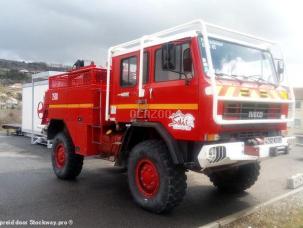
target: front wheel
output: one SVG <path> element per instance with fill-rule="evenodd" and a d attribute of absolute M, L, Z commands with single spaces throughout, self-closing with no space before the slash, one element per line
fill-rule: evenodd
<path fill-rule="evenodd" d="M 82 169 L 83 163 L 83 156 L 76 154 L 75 155 L 74 146 L 70 137 L 64 133 L 58 133 L 55 137 L 53 141 L 53 149 L 51 159 L 52 157 L 52 164 L 54 172 L 59 179 L 66 179 L 64 180 L 72 179 L 76 178 L 80 173 Z"/>
<path fill-rule="evenodd" d="M 159 213 L 171 211 L 175 207 L 181 202 L 186 192 L 187 185 L 185 171 L 183 167 L 175 166 L 172 161 L 165 143 L 159 140 L 148 140 L 140 143 L 132 149 L 128 162 L 128 177 L 130 190 L 136 203 L 145 209 L 155 213 Z"/>
<path fill-rule="evenodd" d="M 225 170 L 213 172 L 209 175 L 210 181 L 220 190 L 224 192 L 237 193 L 244 191 L 249 188 L 255 183 L 258 178 L 260 171 L 260 163 L 258 162 L 254 162 Z"/>

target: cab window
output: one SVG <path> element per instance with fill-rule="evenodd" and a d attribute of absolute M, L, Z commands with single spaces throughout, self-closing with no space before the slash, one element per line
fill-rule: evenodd
<path fill-rule="evenodd" d="M 136 85 L 137 71 L 137 57 L 130 57 L 122 60 L 121 61 L 120 70 L 121 68 L 120 77 L 120 86 L 123 87 L 132 87 Z"/>
<path fill-rule="evenodd" d="M 192 75 L 192 67 L 191 54 L 190 47 L 188 43 L 187 43 L 180 45 L 176 45 L 176 65 L 175 70 L 171 71 L 172 70 L 163 70 L 162 67 L 162 58 L 162 49 L 160 49 L 156 50 L 155 57 L 155 81 L 157 82 L 175 80 L 179 80 L 186 79 L 185 72 L 186 74 L 191 73 Z"/>

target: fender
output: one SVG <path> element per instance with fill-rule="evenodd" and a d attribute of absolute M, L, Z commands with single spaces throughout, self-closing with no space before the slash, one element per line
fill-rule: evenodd
<path fill-rule="evenodd" d="M 129 151 L 129 150 L 131 139 L 136 130 L 136 128 L 150 128 L 154 130 L 158 133 L 158 134 L 163 140 L 166 144 L 167 146 L 173 162 L 175 164 L 183 164 L 184 160 L 182 154 L 181 148 L 182 147 L 178 146 L 178 142 L 174 139 L 162 125 L 163 124 L 152 122 L 135 122 L 131 124 L 131 125 L 127 130 L 123 139 L 122 144 L 120 151 L 120 155 L 118 160 L 121 162 L 125 156 Z"/>

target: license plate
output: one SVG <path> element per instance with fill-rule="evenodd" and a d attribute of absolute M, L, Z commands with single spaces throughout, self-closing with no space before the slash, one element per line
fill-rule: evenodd
<path fill-rule="evenodd" d="M 274 137 L 265 137 L 264 140 L 264 144 L 273 144 L 282 143 L 282 138 L 281 136 L 278 136 Z"/>

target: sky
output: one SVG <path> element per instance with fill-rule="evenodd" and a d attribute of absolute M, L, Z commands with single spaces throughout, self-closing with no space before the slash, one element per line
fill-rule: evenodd
<path fill-rule="evenodd" d="M 287 76 L 293 85 L 303 87 L 303 76 L 302 72 L 303 60 L 302 54 L 303 50 L 303 0 L 297 0 L 182 0 L 131 0 L 125 1 L 119 0 L 0 0 L 0 58 L 29 61 L 44 61 L 50 63 L 72 64 L 78 59 L 94 60 L 99 65 L 105 65 L 107 50 L 110 46 L 124 42 L 174 26 L 195 19 L 201 18 L 209 22 L 259 36 L 279 42 L 283 50 L 286 63 Z"/>

